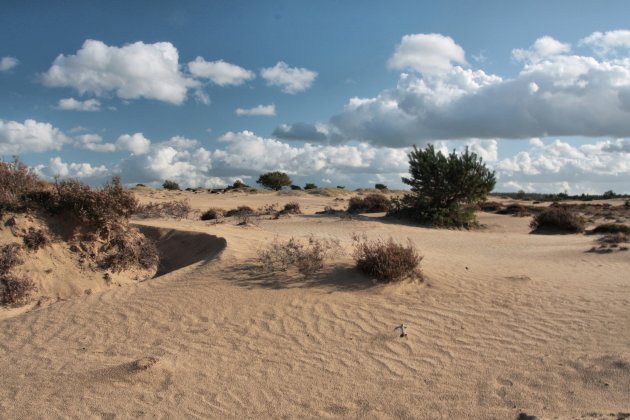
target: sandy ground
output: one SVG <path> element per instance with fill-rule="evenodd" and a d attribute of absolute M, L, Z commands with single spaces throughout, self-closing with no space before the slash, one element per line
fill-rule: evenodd
<path fill-rule="evenodd" d="M 333 197 L 181 193 L 195 208 L 253 206 L 299 200 L 305 215 L 276 220 L 262 220 L 255 227 L 187 220 L 137 220 L 155 237 L 170 237 L 166 274 L 155 279 L 71 299 L 0 321 L 0 418 L 517 418 L 521 412 L 544 418 L 621 418 L 630 407 L 630 252 L 587 253 L 595 238 L 583 235 L 529 235 L 529 219 L 480 213 L 485 229 L 471 232 L 427 229 L 390 222 L 375 217 L 346 221 L 334 216 L 313 216 L 326 205 L 345 207 Z M 337 237 L 350 252 L 352 234 L 363 232 L 372 237 L 410 239 L 422 253 L 425 282 L 375 286 L 353 270 L 351 255 L 341 255 L 321 274 L 306 280 L 293 273 L 274 275 L 261 274 L 255 264 L 256 251 L 277 236 L 281 239 L 311 235 Z M 176 197 L 170 193 L 145 191 L 140 194 L 143 202 Z M 392 328 L 401 323 L 408 325 L 408 339 L 401 339 Z"/>

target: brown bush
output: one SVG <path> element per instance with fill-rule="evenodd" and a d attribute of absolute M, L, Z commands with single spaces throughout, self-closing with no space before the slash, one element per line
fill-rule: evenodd
<path fill-rule="evenodd" d="M 20 255 L 20 252 L 22 248 L 20 244 L 16 243 L 10 243 L 0 247 L 0 275 L 5 275 L 15 266 L 23 264 L 24 262 Z"/>
<path fill-rule="evenodd" d="M 159 253 L 154 241 L 138 233 L 135 229 L 127 231 L 118 231 L 110 242 L 104 246 L 104 256 L 100 258 L 98 264 L 100 268 L 120 272 L 135 267 L 140 267 L 146 269 L 151 269 L 156 267 L 159 262 Z"/>
<path fill-rule="evenodd" d="M 322 269 L 325 264 L 325 260 L 335 255 L 339 255 L 342 251 L 339 240 L 330 238 L 316 238 L 312 236 L 305 242 L 295 238 L 291 238 L 286 242 L 281 242 L 276 238 L 268 247 L 258 251 L 258 261 L 263 271 L 269 272 L 286 271 L 293 267 L 305 276 L 311 275 Z"/>
<path fill-rule="evenodd" d="M 495 213 L 499 214 L 508 215 L 512 215 L 522 217 L 529 215 L 530 215 L 530 212 L 528 208 L 520 204 L 510 204 L 504 209 L 500 209 Z"/>
<path fill-rule="evenodd" d="M 252 215 L 256 214 L 255 213 L 255 212 L 251 207 L 247 206 L 240 206 L 235 209 L 231 209 L 226 212 L 225 213 L 225 217 L 231 217 L 246 213 Z"/>
<path fill-rule="evenodd" d="M 402 280 L 410 277 L 421 278 L 421 273 L 418 267 L 423 257 L 418 254 L 410 240 L 406 246 L 397 243 L 391 238 L 386 241 L 379 239 L 369 241 L 365 235 L 361 236 L 356 235 L 352 238 L 355 242 L 353 256 L 358 270 L 367 275 L 383 282 L 393 282 Z"/>
<path fill-rule="evenodd" d="M 32 228 L 30 228 L 23 238 L 23 242 L 27 249 L 34 251 L 44 247 L 50 243 L 50 240 L 46 232 L 41 229 L 36 230 Z"/>
<path fill-rule="evenodd" d="M 13 211 L 21 211 L 25 209 L 28 201 L 28 196 L 37 191 L 43 189 L 43 184 L 33 172 L 16 157 L 12 162 L 0 161 L 0 213 L 2 210 Z"/>
<path fill-rule="evenodd" d="M 496 212 L 503 209 L 503 205 L 498 202 L 488 201 L 480 204 L 479 207 L 480 210 L 486 212 Z"/>
<path fill-rule="evenodd" d="M 224 217 L 225 210 L 218 208 L 211 208 L 201 214 L 201 220 L 219 220 Z"/>
<path fill-rule="evenodd" d="M 281 212 L 284 214 L 301 214 L 301 211 L 300 206 L 298 202 L 290 202 L 286 204 Z"/>
<path fill-rule="evenodd" d="M 20 278 L 8 275 L 0 275 L 0 305 L 21 305 L 27 303 L 31 294 L 36 288 L 34 282 L 30 279 L 26 277 Z"/>
<path fill-rule="evenodd" d="M 561 206 L 554 206 L 546 209 L 535 216 L 530 224 L 533 233 L 580 233 L 584 231 L 586 222 L 582 217 Z"/>
<path fill-rule="evenodd" d="M 185 219 L 189 217 L 193 210 L 187 200 L 177 200 L 173 201 L 156 203 L 151 202 L 147 204 L 136 206 L 135 215 L 142 218 L 158 218 L 162 217 L 166 218 Z"/>
<path fill-rule="evenodd" d="M 385 196 L 378 193 L 372 193 L 362 197 L 352 197 L 349 201 L 349 205 L 347 211 L 350 213 L 368 213 L 387 212 L 390 208 L 390 200 Z"/>

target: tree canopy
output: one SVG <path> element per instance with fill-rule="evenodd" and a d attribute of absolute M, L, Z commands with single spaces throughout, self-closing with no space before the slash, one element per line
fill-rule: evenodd
<path fill-rule="evenodd" d="M 289 186 L 293 183 L 291 179 L 286 173 L 278 171 L 273 171 L 275 172 L 270 172 L 260 175 L 258 180 L 256 182 L 261 185 L 265 188 L 276 190 L 280 190 L 284 186 Z"/>

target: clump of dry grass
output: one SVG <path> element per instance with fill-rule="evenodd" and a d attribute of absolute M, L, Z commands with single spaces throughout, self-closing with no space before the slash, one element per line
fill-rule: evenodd
<path fill-rule="evenodd" d="M 138 266 L 145 269 L 151 269 L 156 268 L 159 261 L 159 252 L 154 241 L 141 234 L 135 229 L 121 230 L 115 232 L 112 239 L 101 248 L 98 264 L 100 268 L 110 270 L 114 272 L 119 272 Z"/>
<path fill-rule="evenodd" d="M 26 303 L 30 295 L 35 289 L 35 285 L 29 278 L 25 277 L 20 278 L 10 274 L 10 270 L 14 267 L 23 264 L 23 260 L 20 255 L 21 245 L 15 243 L 11 243 L 0 247 L 0 305 L 18 305 Z"/>
<path fill-rule="evenodd" d="M 586 223 L 584 218 L 566 208 L 553 206 L 546 209 L 535 216 L 530 224 L 533 233 L 580 233 L 584 231 Z"/>
<path fill-rule="evenodd" d="M 217 220 L 217 221 L 223 218 L 225 213 L 225 210 L 218 208 L 211 208 L 201 214 L 201 220 L 207 221 L 208 220 Z"/>
<path fill-rule="evenodd" d="M 277 238 L 265 248 L 258 251 L 258 261 L 263 271 L 269 272 L 286 271 L 292 268 L 296 268 L 302 275 L 307 276 L 311 275 L 324 268 L 326 260 L 335 255 L 342 254 L 342 249 L 338 239 L 330 238 L 316 238 L 312 236 L 306 241 L 298 239 L 292 237 L 286 242 L 279 241 Z"/>
<path fill-rule="evenodd" d="M 301 214 L 301 211 L 300 206 L 298 202 L 290 202 L 286 204 L 281 212 L 283 214 Z"/>
<path fill-rule="evenodd" d="M 388 212 L 391 206 L 390 200 L 384 195 L 379 193 L 372 193 L 362 197 L 353 197 L 350 199 L 347 211 L 350 213 L 369 213 Z"/>
<path fill-rule="evenodd" d="M 387 241 L 380 239 L 372 240 L 368 240 L 365 235 L 356 235 L 353 237 L 354 243 L 354 249 L 353 256 L 358 270 L 367 275 L 383 282 L 394 282 L 402 280 L 406 278 L 422 278 L 419 265 L 423 257 L 419 255 L 416 249 L 409 239 L 408 245 L 397 244 L 391 237 Z"/>
<path fill-rule="evenodd" d="M 193 210 L 187 200 L 175 200 L 161 203 L 155 203 L 151 202 L 145 205 L 139 205 L 135 211 L 135 215 L 142 218 L 159 218 L 161 217 L 179 219 L 185 219 L 189 217 Z"/>
<path fill-rule="evenodd" d="M 23 238 L 23 241 L 26 248 L 32 251 L 36 251 L 39 249 L 44 247 L 50 243 L 50 239 L 44 230 L 40 229 L 36 229 L 30 228 Z"/>
<path fill-rule="evenodd" d="M 630 235 L 630 226 L 622 224 L 612 223 L 607 223 L 599 225 L 592 230 L 591 233 L 596 234 L 610 234 L 621 233 L 626 235 Z"/>

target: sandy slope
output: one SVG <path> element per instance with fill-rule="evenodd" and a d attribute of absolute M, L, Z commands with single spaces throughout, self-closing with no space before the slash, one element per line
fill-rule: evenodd
<path fill-rule="evenodd" d="M 494 215 L 480 215 L 488 229 L 477 232 L 433 230 L 385 222 L 375 217 L 345 222 L 336 217 L 304 215 L 244 227 L 195 221 L 145 220 L 137 222 L 158 228 L 200 232 L 227 239 L 226 249 L 216 237 L 180 243 L 194 255 L 204 249 L 206 258 L 156 279 L 70 300 L 0 322 L 0 417 L 145 418 L 272 418 L 516 418 L 521 411 L 544 418 L 575 418 L 589 414 L 610 419 L 609 414 L 630 411 L 630 253 L 586 254 L 594 239 L 586 236 L 544 236 L 528 234 L 528 219 Z M 341 256 L 325 273 L 307 281 L 294 275 L 261 275 L 252 264 L 256 249 L 275 236 L 336 235 L 349 251 L 353 232 L 364 232 L 373 237 L 411 238 L 424 256 L 425 283 L 374 287 L 353 271 L 349 255 Z M 220 197 L 190 194 L 193 207 L 203 208 L 283 202 L 284 198 L 268 195 Z M 330 197 L 299 197 L 309 214 L 331 203 Z M 402 322 L 409 326 L 409 339 L 399 339 L 392 327 Z M 156 356 L 159 362 L 145 371 L 137 366 Z"/>

